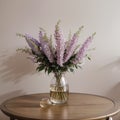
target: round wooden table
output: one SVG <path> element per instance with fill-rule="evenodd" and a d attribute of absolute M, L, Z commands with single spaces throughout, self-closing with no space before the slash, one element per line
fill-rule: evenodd
<path fill-rule="evenodd" d="M 42 94 L 36 94 L 26 95 L 18 97 L 5 101 L 0 107 L 1 111 L 11 118 L 9 119 L 12 120 L 89 120 L 108 119 L 112 116 L 116 114 L 120 111 L 118 102 L 113 101 L 110 99 L 103 97 L 95 95 L 79 93 L 70 93 L 68 103 L 60 105 L 50 105 L 44 108 L 40 107 L 40 100 L 43 98 L 49 97 L 49 94 L 45 93 L 40 93 Z"/>

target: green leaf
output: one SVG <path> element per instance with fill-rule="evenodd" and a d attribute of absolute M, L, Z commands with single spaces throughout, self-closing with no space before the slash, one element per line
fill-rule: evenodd
<path fill-rule="evenodd" d="M 76 65 L 75 64 L 75 68 L 78 69 L 78 66 Z"/>
<path fill-rule="evenodd" d="M 70 67 L 70 71 L 73 72 L 75 70 L 71 68 Z"/>
<path fill-rule="evenodd" d="M 41 71 L 46 67 L 43 65 L 42 65 L 36 68 L 38 69 L 35 70 Z"/>
<path fill-rule="evenodd" d="M 47 67 L 45 67 L 45 74 L 47 71 Z"/>
<path fill-rule="evenodd" d="M 49 74 L 53 71 L 52 70 L 50 67 L 48 70 L 48 74 Z"/>
<path fill-rule="evenodd" d="M 81 69 L 83 68 L 81 66 L 77 66 Z"/>
<path fill-rule="evenodd" d="M 88 56 L 87 55 L 88 60 L 90 60 L 92 59 Z"/>

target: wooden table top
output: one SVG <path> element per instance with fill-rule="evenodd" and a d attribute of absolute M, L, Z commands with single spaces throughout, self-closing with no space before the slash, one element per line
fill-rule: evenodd
<path fill-rule="evenodd" d="M 36 94 L 26 95 L 14 98 L 6 101 L 2 104 L 1 103 L 0 109 L 7 115 L 11 117 L 11 116 L 19 119 L 32 120 L 46 120 L 50 119 L 55 120 L 80 120 L 103 119 L 114 115 L 120 111 L 120 108 L 118 102 L 113 101 L 110 99 L 103 97 L 95 95 L 78 93 L 70 93 L 68 102 L 67 104 L 57 105 L 51 105 L 45 108 L 41 108 L 40 105 L 40 100 L 43 98 L 49 97 L 49 94 L 45 93 L 40 93 L 42 94 Z"/>

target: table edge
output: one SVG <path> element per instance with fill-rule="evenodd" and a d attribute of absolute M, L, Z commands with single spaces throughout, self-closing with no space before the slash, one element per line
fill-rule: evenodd
<path fill-rule="evenodd" d="M 90 120 L 102 119 L 105 118 L 116 115 L 116 114 L 120 112 L 120 101 L 116 101 L 110 98 L 103 96 L 94 94 L 84 93 L 76 93 L 72 92 L 69 94 L 79 94 L 90 95 L 103 98 L 107 99 L 111 101 L 112 101 L 115 106 L 115 109 L 109 113 L 105 115 L 102 115 L 98 117 L 99 116 L 89 118 L 89 119 Z M 43 119 L 36 119 L 23 117 L 15 114 L 10 113 L 9 110 L 6 109 L 5 104 L 6 103 L 10 100 L 20 97 L 22 97 L 32 95 L 37 95 L 42 94 L 46 95 L 44 94 L 49 95 L 49 93 L 35 93 L 33 94 L 28 94 L 15 97 L 14 97 L 10 99 L 8 99 L 1 103 L 0 108 L 1 111 L 6 115 L 10 117 L 22 119 L 31 120 L 45 120 Z M 88 120 L 88 119 L 81 119 L 84 120 Z M 47 119 L 50 120 L 52 119 Z M 73 119 L 76 120 L 78 119 Z M 65 118 L 64 120 L 66 120 Z"/>

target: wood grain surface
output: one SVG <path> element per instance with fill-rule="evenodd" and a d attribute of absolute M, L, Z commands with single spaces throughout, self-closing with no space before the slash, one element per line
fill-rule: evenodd
<path fill-rule="evenodd" d="M 49 97 L 49 94 L 42 93 L 40 94 L 34 94 L 17 97 L 6 101 L 2 104 L 1 104 L 0 108 L 4 113 L 10 117 L 11 117 L 23 120 L 82 120 L 101 119 L 105 119 L 116 114 L 120 111 L 119 103 L 110 99 L 103 97 L 95 95 L 86 94 L 78 93 L 70 93 L 68 103 L 60 105 L 50 105 L 44 108 L 41 108 L 40 105 L 40 100 L 43 98 Z"/>

